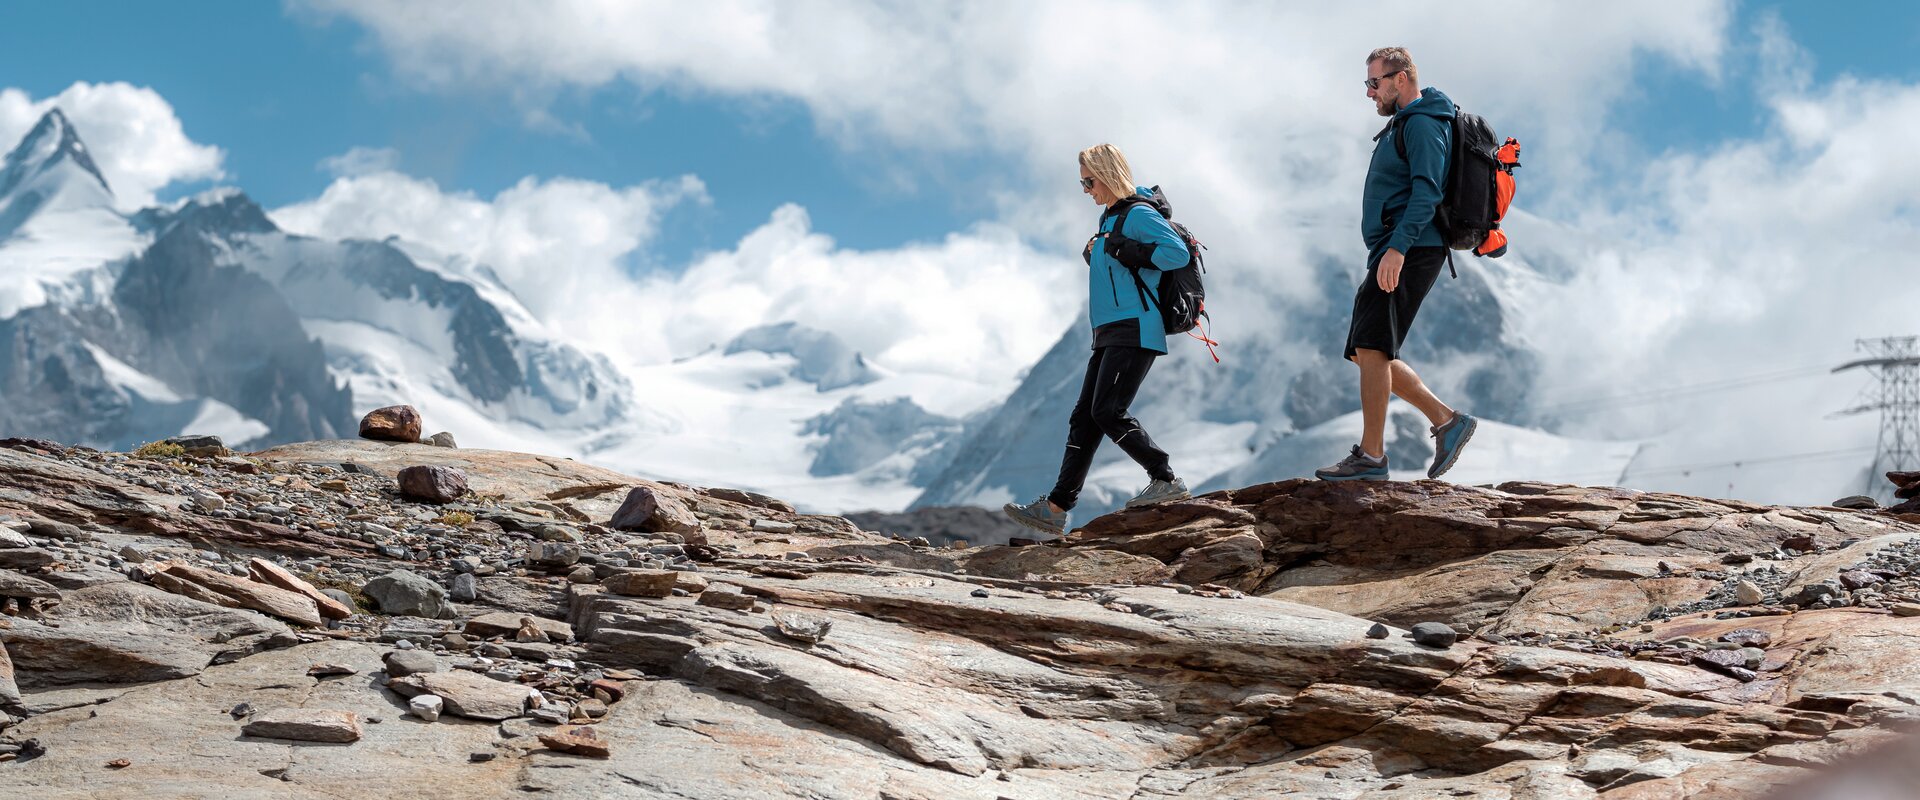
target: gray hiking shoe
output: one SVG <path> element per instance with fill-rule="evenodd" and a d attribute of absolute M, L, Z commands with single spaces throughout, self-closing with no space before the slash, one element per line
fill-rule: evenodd
<path fill-rule="evenodd" d="M 1452 467 L 1477 427 L 1477 419 L 1465 413 L 1456 412 L 1452 420 L 1442 425 L 1430 428 L 1430 433 L 1435 440 L 1435 458 L 1427 473 L 1428 478 L 1438 478 Z"/>
<path fill-rule="evenodd" d="M 1355 445 L 1348 456 L 1337 464 L 1315 471 L 1315 476 L 1321 480 L 1332 481 L 1365 480 L 1384 481 L 1389 479 L 1388 461 L 1384 456 L 1377 460 L 1365 454 L 1359 445 Z"/>
<path fill-rule="evenodd" d="M 1177 477 L 1170 481 L 1154 480 L 1136 496 L 1126 502 L 1125 507 L 1134 508 L 1189 499 L 1191 495 L 1187 486 L 1182 479 Z"/>
<path fill-rule="evenodd" d="M 1064 511 L 1056 512 L 1052 508 L 1049 500 L 1045 495 L 1025 505 L 1006 503 L 1003 511 L 1017 523 L 1039 531 L 1057 536 L 1064 533 L 1069 519 L 1069 513 Z"/>

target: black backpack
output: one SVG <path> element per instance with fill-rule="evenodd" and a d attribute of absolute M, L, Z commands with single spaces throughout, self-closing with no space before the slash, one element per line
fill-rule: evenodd
<path fill-rule="evenodd" d="M 1451 123 L 1451 146 L 1441 202 L 1437 208 L 1433 222 L 1449 250 L 1479 250 L 1491 232 L 1497 230 L 1505 209 L 1501 207 L 1499 185 L 1496 173 L 1507 173 L 1511 187 L 1511 169 L 1497 155 L 1499 141 L 1489 123 L 1480 116 L 1462 112 L 1457 109 Z M 1404 131 L 1406 117 L 1400 116 L 1389 123 L 1397 153 L 1403 161 L 1407 158 Z M 1496 257 L 1505 251 L 1482 253 Z M 1450 251 L 1448 257 L 1450 273 L 1453 268 Z"/>
<path fill-rule="evenodd" d="M 1186 333 L 1199 326 L 1201 319 L 1211 320 L 1204 308 L 1205 292 L 1201 276 L 1204 271 L 1202 251 L 1206 248 L 1183 224 L 1173 221 L 1171 205 L 1158 185 L 1149 189 L 1150 197 L 1132 197 L 1121 201 L 1110 235 L 1120 236 L 1128 212 L 1136 205 L 1149 205 L 1166 218 L 1175 232 L 1183 239 L 1190 256 L 1188 264 L 1182 267 L 1162 271 L 1158 289 L 1151 301 L 1159 309 L 1166 334 Z M 1150 291 L 1137 268 L 1128 267 L 1144 306 L 1149 301 Z"/>

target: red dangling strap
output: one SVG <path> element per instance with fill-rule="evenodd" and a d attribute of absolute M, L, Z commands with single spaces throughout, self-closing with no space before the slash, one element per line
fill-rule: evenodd
<path fill-rule="evenodd" d="M 1203 342 L 1207 347 L 1215 363 L 1221 363 L 1221 360 L 1214 348 L 1220 344 L 1207 335 L 1203 321 L 1210 321 L 1210 317 L 1204 311 L 1204 304 L 1201 304 L 1199 317 L 1194 328 L 1187 331 L 1187 335 Z M 1197 335 L 1195 331 L 1201 331 Z"/>

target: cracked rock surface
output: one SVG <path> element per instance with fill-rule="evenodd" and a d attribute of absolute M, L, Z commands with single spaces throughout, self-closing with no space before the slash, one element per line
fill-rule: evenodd
<path fill-rule="evenodd" d="M 1281 481 L 1108 516 L 1045 546 L 956 549 L 919 546 L 750 492 L 649 481 L 543 456 L 363 440 L 304 443 L 252 454 L 150 459 L 21 440 L 0 447 L 0 606 L 0 796 L 47 798 L 179 797 L 948 798 L 1756 798 L 1899 738 L 1920 710 L 1920 618 L 1899 610 L 1920 599 L 1920 518 L 1881 511 L 1771 507 L 1605 488 Z M 452 592 L 428 617 L 382 611 L 361 589 L 400 569 Z M 471 491 L 440 505 L 409 498 L 396 479 L 409 466 L 459 469 Z M 1451 646 L 1419 644 L 1408 633 L 1419 622 L 1457 634 Z"/>

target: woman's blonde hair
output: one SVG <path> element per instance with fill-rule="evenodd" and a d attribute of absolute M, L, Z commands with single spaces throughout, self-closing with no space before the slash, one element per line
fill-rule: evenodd
<path fill-rule="evenodd" d="M 1127 160 L 1118 148 L 1111 144 L 1103 143 L 1085 149 L 1078 154 L 1079 165 L 1084 168 L 1117 199 L 1130 197 L 1137 191 Z"/>

